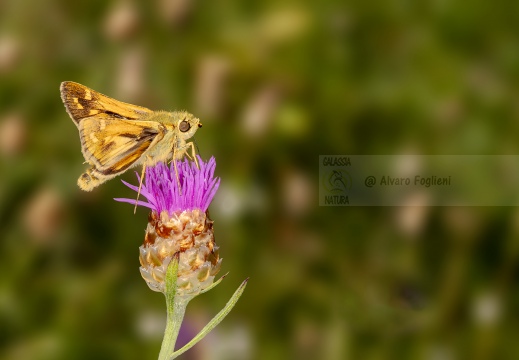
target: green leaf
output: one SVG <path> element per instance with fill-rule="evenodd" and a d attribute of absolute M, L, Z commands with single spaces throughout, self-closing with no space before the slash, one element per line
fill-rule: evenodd
<path fill-rule="evenodd" d="M 223 309 L 200 331 L 190 342 L 180 349 L 173 353 L 170 359 L 174 359 L 192 347 L 202 339 L 213 329 L 220 323 L 231 310 L 235 305 L 245 289 L 248 279 L 244 280 Z"/>

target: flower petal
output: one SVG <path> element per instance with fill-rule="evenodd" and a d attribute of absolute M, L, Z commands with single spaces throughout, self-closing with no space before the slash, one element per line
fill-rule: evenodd
<path fill-rule="evenodd" d="M 165 210 L 170 213 L 187 210 L 199 209 L 205 212 L 213 198 L 220 184 L 220 179 L 214 177 L 214 173 L 216 165 L 215 157 L 211 157 L 208 162 L 204 162 L 200 156 L 197 157 L 199 169 L 194 161 L 190 161 L 186 159 L 182 161 L 171 161 L 170 165 L 160 162 L 153 166 L 147 167 L 144 181 L 141 188 L 141 193 L 147 200 L 147 202 L 139 201 L 136 203 L 141 206 L 145 206 L 159 213 Z M 132 185 L 124 181 L 122 182 L 134 191 L 138 191 L 138 186 Z M 118 201 L 126 202 L 135 204 L 135 200 L 127 199 L 115 199 Z M 136 173 L 138 180 L 140 184 L 140 175 Z"/>

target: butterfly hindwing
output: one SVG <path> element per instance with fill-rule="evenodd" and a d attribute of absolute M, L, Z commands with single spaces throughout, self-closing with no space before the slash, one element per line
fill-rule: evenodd
<path fill-rule="evenodd" d="M 106 175 L 117 174 L 125 170 L 134 165 L 139 158 L 155 143 L 159 141 L 164 137 L 165 129 L 162 124 L 152 121 L 143 121 L 135 120 L 129 121 L 112 117 L 106 114 L 100 114 L 95 116 L 84 118 L 78 125 L 83 150 L 83 154 L 86 160 L 95 167 L 98 172 Z"/>

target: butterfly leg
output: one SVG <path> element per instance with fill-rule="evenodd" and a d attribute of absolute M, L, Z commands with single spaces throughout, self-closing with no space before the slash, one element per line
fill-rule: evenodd
<path fill-rule="evenodd" d="M 145 175 L 146 165 L 146 163 L 143 163 L 142 168 L 141 174 L 138 191 L 137 197 L 135 202 L 134 213 L 135 215 L 137 207 L 141 189 L 142 187 L 143 180 Z M 149 155 L 148 157 L 148 161 L 150 159 Z"/>
<path fill-rule="evenodd" d="M 195 147 L 193 142 L 190 142 L 185 145 L 191 147 L 191 156 L 190 156 L 188 151 L 186 151 L 186 155 L 191 159 L 192 158 L 195 162 L 196 165 L 199 170 L 200 168 L 200 167 L 198 163 L 198 158 L 197 160 L 196 154 Z"/>
<path fill-rule="evenodd" d="M 181 189 L 181 185 L 180 183 L 178 169 L 176 164 L 177 154 L 177 150 L 175 147 L 173 153 L 173 158 L 172 160 L 174 165 L 175 173 L 178 185 L 179 193 L 182 194 Z"/>

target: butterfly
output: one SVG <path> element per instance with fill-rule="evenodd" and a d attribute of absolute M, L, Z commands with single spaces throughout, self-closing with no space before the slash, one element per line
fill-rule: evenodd
<path fill-rule="evenodd" d="M 192 157 L 198 166 L 193 142 L 187 142 L 202 125 L 198 118 L 185 111 L 153 111 L 146 108 L 122 102 L 109 97 L 78 83 L 67 81 L 61 83 L 60 89 L 61 97 L 67 112 L 79 130 L 82 152 L 86 163 L 92 166 L 78 178 L 78 185 L 82 190 L 90 191 L 101 184 L 135 166 L 142 165 L 140 190 L 146 167 L 152 166 L 161 161 L 174 161 L 180 159 L 184 156 Z"/>

